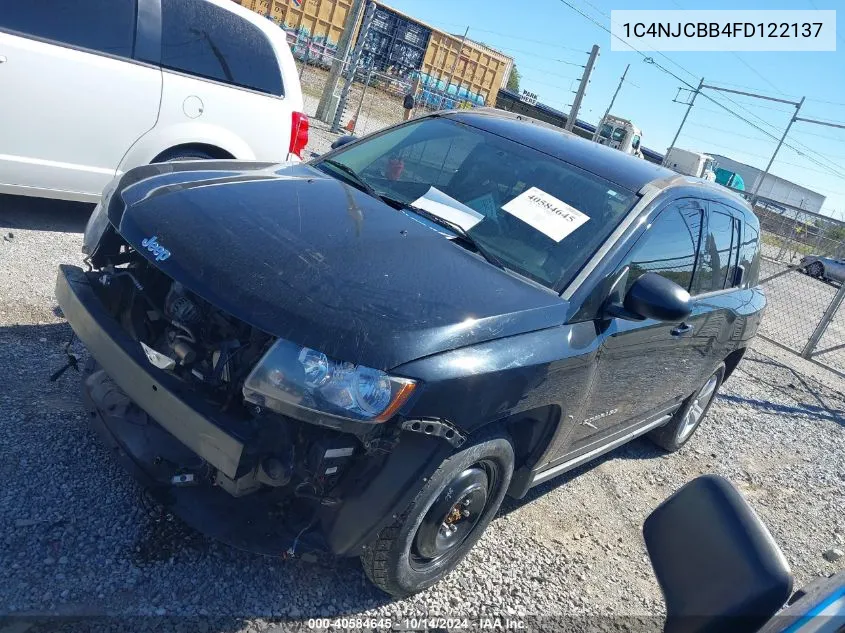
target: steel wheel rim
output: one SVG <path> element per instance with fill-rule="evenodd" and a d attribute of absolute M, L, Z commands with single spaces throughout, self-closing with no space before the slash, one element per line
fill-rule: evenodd
<path fill-rule="evenodd" d="M 488 505 L 496 480 L 494 466 L 479 463 L 472 466 L 459 473 L 444 489 L 426 513 L 412 541 L 410 560 L 412 567 L 420 570 L 435 564 L 449 557 L 460 549 L 460 545 L 466 541 L 475 530 Z M 449 497 L 450 488 L 454 496 Z"/>
<path fill-rule="evenodd" d="M 718 375 L 714 374 L 696 395 L 686 412 L 680 429 L 678 435 L 678 442 L 686 440 L 697 426 L 714 395 L 718 380 Z"/>

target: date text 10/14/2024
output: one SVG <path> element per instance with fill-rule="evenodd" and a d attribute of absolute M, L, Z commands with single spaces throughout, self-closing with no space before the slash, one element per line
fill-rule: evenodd
<path fill-rule="evenodd" d="M 374 630 L 415 631 L 436 629 L 457 630 L 489 630 L 494 631 L 523 630 L 527 627 L 523 619 L 508 617 L 488 616 L 476 618 L 455 618 L 431 616 L 427 617 L 371 618 L 342 617 L 338 618 L 312 618 L 307 621 L 307 627 L 312 630 L 363 629 Z"/>

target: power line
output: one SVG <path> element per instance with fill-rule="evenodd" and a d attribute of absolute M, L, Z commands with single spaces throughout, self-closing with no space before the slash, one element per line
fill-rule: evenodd
<path fill-rule="evenodd" d="M 614 33 L 607 27 L 588 14 L 576 7 L 567 0 L 558 0 L 571 9 L 620 41 L 642 57 L 644 61 L 653 65 L 683 84 L 689 89 L 694 90 L 693 86 L 673 72 L 655 61 L 653 57 L 648 56 L 625 40 Z M 773 140 L 779 141 L 780 139 L 731 109 L 719 101 L 704 92 L 699 92 L 703 97 L 743 121 L 748 125 L 761 132 Z M 783 144 L 811 162 L 825 168 L 830 169 L 830 173 L 844 179 L 845 174 L 829 167 L 798 149 L 785 142 Z M 662 53 L 657 52 L 692 76 L 695 76 L 682 66 Z M 746 110 L 752 116 L 759 119 L 771 127 L 775 127 L 753 113 Z M 723 94 L 728 101 L 745 110 L 742 106 Z M 596 9 L 588 0 L 583 1 Z M 608 15 L 599 9 L 599 12 L 606 16 Z"/>
<path fill-rule="evenodd" d="M 478 32 L 499 35 L 512 40 L 518 40 L 536 44 L 544 45 L 560 49 L 585 54 L 589 52 L 578 48 L 565 46 L 555 42 L 540 40 L 518 36 L 508 33 L 491 30 L 482 29 L 472 26 L 472 33 Z M 438 20 L 437 24 L 465 27 L 466 23 L 455 23 L 445 22 Z"/>
<path fill-rule="evenodd" d="M 543 55 L 521 50 L 508 47 L 498 47 L 505 51 L 508 51 L 514 53 L 522 54 L 542 59 L 549 60 L 549 55 Z M 579 64 L 567 60 L 555 59 L 551 61 L 562 63 L 569 65 L 575 66 L 580 68 L 584 68 L 584 64 Z"/>
<path fill-rule="evenodd" d="M 721 128 L 704 124 L 699 123 L 695 126 L 729 134 L 738 137 L 753 140 L 765 141 L 768 139 L 758 136 L 753 136 L 741 134 L 734 131 Z M 709 112 L 719 113 L 718 111 L 710 109 L 705 109 Z M 705 110 L 704 108 L 701 110 Z"/>

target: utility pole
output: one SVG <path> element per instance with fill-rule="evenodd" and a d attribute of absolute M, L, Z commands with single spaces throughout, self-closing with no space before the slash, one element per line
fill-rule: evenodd
<path fill-rule="evenodd" d="M 468 34 L 469 26 L 466 29 L 461 41 L 460 45 L 450 72 L 449 78 L 444 91 L 442 95 L 438 106 L 438 110 L 443 109 L 443 104 L 448 93 L 448 89 L 453 79 L 459 58 L 462 53 L 466 40 Z"/>
<path fill-rule="evenodd" d="M 674 147 L 677 140 L 694 104 L 696 98 L 704 84 L 704 79 L 703 77 L 689 102 L 687 110 L 684 115 L 675 136 L 666 153 L 662 162 L 663 166 L 666 166 L 671 151 Z"/>
<path fill-rule="evenodd" d="M 354 0 L 351 5 L 331 68 L 319 103 L 316 112 L 316 118 L 329 124 L 334 116 L 334 111 L 337 107 L 335 99 L 338 82 L 351 49 L 356 26 L 360 20 L 365 4 L 365 0 Z"/>
<path fill-rule="evenodd" d="M 355 77 L 356 71 L 362 55 L 366 37 L 375 14 L 376 6 L 375 2 L 369 2 L 360 28 L 358 40 L 350 60 L 346 80 L 342 89 L 334 114 L 331 131 L 336 132 L 340 131 L 340 124 L 342 116 L 344 112 L 348 95 Z"/>
<path fill-rule="evenodd" d="M 620 79 L 619 83 L 616 90 L 613 95 L 611 100 L 602 118 L 599 122 L 591 140 L 595 142 L 599 135 L 601 122 L 609 115 L 614 103 L 617 96 L 623 84 L 628 71 L 630 67 L 630 64 L 628 64 Z"/>
<path fill-rule="evenodd" d="M 800 101 L 795 106 L 795 111 L 773 153 L 762 175 L 758 177 L 750 203 L 753 208 L 757 200 L 757 195 L 763 181 L 768 174 L 771 167 L 793 124 L 798 118 L 798 114 L 804 102 L 805 98 L 803 96 Z"/>
<path fill-rule="evenodd" d="M 589 57 L 587 64 L 582 75 L 581 81 L 565 125 L 566 131 L 572 131 L 590 78 L 599 50 L 599 45 L 593 45 Z"/>

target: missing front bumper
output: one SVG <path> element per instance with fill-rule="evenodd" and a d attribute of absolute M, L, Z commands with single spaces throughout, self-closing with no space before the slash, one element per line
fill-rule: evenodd
<path fill-rule="evenodd" d="M 272 489 L 237 499 L 211 482 L 206 464 L 133 403 L 102 369 L 95 369 L 85 377 L 83 393 L 90 426 L 98 433 L 104 443 L 154 500 L 191 527 L 207 536 L 242 550 L 273 556 L 287 556 L 298 534 L 303 533 L 297 542 L 295 554 L 327 551 L 327 547 L 314 520 L 316 511 L 313 505 Z M 194 480 L 191 486 L 174 484 L 174 477 Z"/>
<path fill-rule="evenodd" d="M 65 316 L 76 334 L 92 355 L 124 393 L 186 447 L 231 479 L 235 479 L 252 465 L 244 464 L 246 439 L 250 436 L 250 429 L 236 419 L 223 415 L 199 396 L 189 391 L 175 378 L 150 365 L 140 345 L 131 339 L 121 327 L 108 313 L 92 287 L 85 272 L 76 266 L 61 265 L 57 279 L 56 297 Z"/>

